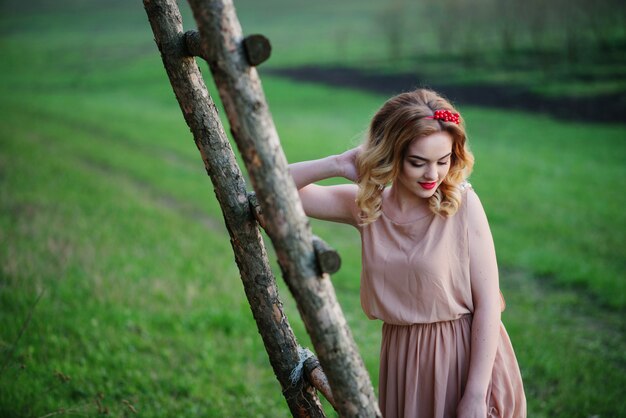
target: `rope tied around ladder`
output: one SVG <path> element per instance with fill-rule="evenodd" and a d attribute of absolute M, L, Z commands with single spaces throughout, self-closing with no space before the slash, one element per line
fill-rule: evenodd
<path fill-rule="evenodd" d="M 290 374 L 290 379 L 292 387 L 294 387 L 300 382 L 303 377 L 304 364 L 307 359 L 314 357 L 314 353 L 307 348 L 301 347 L 303 346 L 298 346 L 298 352 L 299 360 L 295 367 L 292 370 Z"/>
<path fill-rule="evenodd" d="M 297 363 L 292 370 L 289 377 L 291 385 L 282 392 L 286 394 L 295 390 L 300 391 L 306 385 L 310 385 L 323 394 L 323 395 L 337 411 L 337 406 L 334 399 L 331 388 L 318 360 L 312 351 L 299 345 L 297 350 L 299 358 Z"/>

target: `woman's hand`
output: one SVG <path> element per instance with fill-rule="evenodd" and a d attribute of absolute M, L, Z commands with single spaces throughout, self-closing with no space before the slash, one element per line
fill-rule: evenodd
<path fill-rule="evenodd" d="M 466 393 L 462 398 L 457 407 L 457 418 L 487 418 L 487 405 L 485 397 L 481 396 L 473 396 Z"/>
<path fill-rule="evenodd" d="M 359 154 L 362 150 L 362 145 L 357 147 L 349 150 L 337 156 L 337 161 L 341 172 L 341 176 L 355 183 L 358 179 L 358 172 L 356 164 L 356 159 Z"/>

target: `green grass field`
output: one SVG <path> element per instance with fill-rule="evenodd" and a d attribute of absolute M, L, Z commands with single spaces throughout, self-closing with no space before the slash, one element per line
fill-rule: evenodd
<path fill-rule="evenodd" d="M 216 199 L 198 153 L 172 93 L 140 2 L 114 1 L 101 6 L 75 1 L 61 7 L 46 1 L 44 11 L 7 2 L 0 7 L 0 249 L 0 417 L 91 416 L 194 417 L 289 416 L 248 307 Z M 513 342 L 524 378 L 530 417 L 625 417 L 623 390 L 626 385 L 625 327 L 626 293 L 625 239 L 626 129 L 625 125 L 561 122 L 537 115 L 462 107 L 477 162 L 472 181 L 488 213 L 499 256 L 502 288 L 508 303 L 503 319 Z M 340 152 L 359 142 L 370 118 L 386 97 L 264 78 L 264 86 L 288 159 L 293 162 Z M 272 29 L 277 45 L 271 62 L 278 66 L 337 59 L 332 33 L 341 21 L 366 33 L 378 3 L 349 1 L 320 26 L 312 23 L 331 6 L 325 2 L 308 5 L 305 13 L 288 10 L 276 0 L 260 11 L 249 1 L 241 3 L 240 14 L 247 33 Z M 376 385 L 380 323 L 366 320 L 359 303 L 360 248 L 357 231 L 314 221 L 313 229 L 341 252 L 344 266 L 332 279 L 370 374 Z M 282 295 L 289 319 L 302 345 L 311 347 L 293 301 L 281 281 Z M 369 41 L 366 37 L 351 49 L 350 62 L 359 60 Z M 285 42 L 296 27 L 300 45 Z M 187 12 L 185 27 L 193 27 Z"/>

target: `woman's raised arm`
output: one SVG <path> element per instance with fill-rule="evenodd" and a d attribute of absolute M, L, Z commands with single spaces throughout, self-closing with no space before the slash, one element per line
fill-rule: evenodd
<path fill-rule="evenodd" d="M 330 186 L 320 186 L 312 183 L 329 178 L 342 177 L 354 182 L 358 178 L 355 162 L 360 146 L 338 155 L 331 156 L 317 160 L 299 162 L 289 165 L 290 172 L 298 189 L 305 213 L 309 216 L 319 219 L 350 224 L 357 227 L 358 221 L 357 210 L 355 200 L 358 187 L 354 184 Z"/>

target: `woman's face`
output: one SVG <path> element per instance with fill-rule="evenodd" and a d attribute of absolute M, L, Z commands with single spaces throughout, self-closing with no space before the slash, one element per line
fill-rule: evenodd
<path fill-rule="evenodd" d="M 418 138 L 413 140 L 408 147 L 402 162 L 401 171 L 396 181 L 402 187 L 411 193 L 423 198 L 428 198 L 433 195 L 449 171 L 451 162 L 452 146 L 453 141 L 449 133 L 444 131 L 440 131 L 425 137 Z"/>

